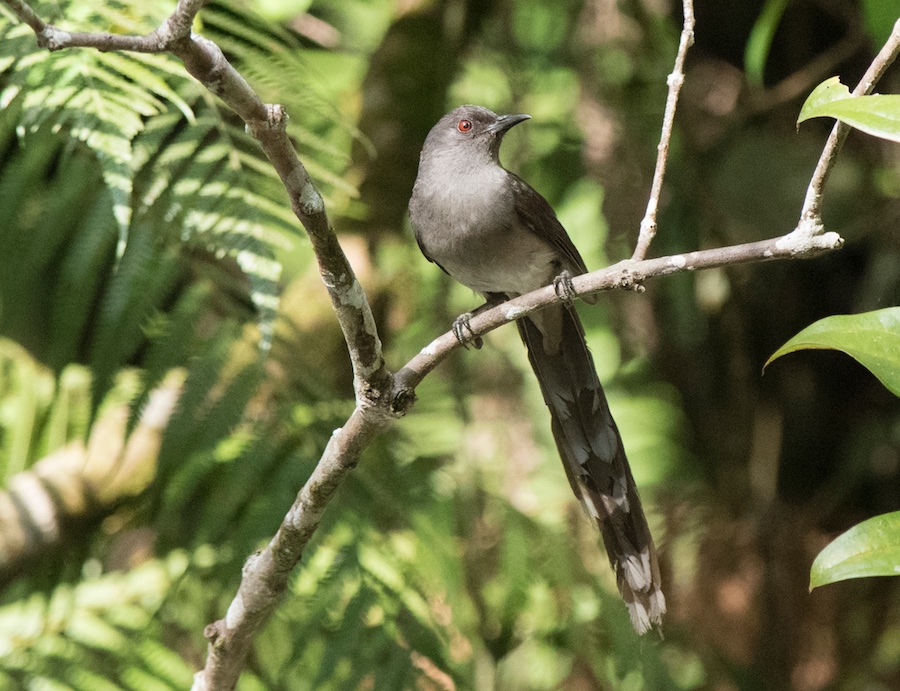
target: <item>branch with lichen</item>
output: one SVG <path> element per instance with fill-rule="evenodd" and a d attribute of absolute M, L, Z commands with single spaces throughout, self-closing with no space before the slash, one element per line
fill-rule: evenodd
<path fill-rule="evenodd" d="M 637 243 L 631 261 L 639 261 L 644 259 L 657 230 L 657 217 L 672 133 L 674 129 L 674 119 L 677 108 L 679 95 L 685 79 L 684 66 L 688 49 L 693 45 L 695 21 L 693 4 L 692 0 L 683 0 L 683 25 L 673 69 L 667 80 L 669 88 L 661 128 L 660 142 L 657 147 L 657 158 L 647 206 L 644 217 L 640 223 Z"/>
<path fill-rule="evenodd" d="M 191 33 L 190 27 L 204 0 L 182 0 L 158 29 L 145 36 L 120 36 L 102 33 L 68 33 L 44 22 L 22 0 L 1 0 L 35 31 L 39 44 L 51 50 L 81 47 L 154 53 L 169 52 L 181 59 L 187 71 L 232 108 L 245 121 L 248 131 L 257 139 L 285 186 L 294 213 L 309 235 L 322 277 L 347 342 L 354 373 L 357 407 L 342 427 L 334 431 L 324 453 L 269 544 L 245 562 L 240 586 L 224 618 L 206 627 L 209 647 L 205 668 L 196 674 L 193 689 L 234 689 L 255 635 L 273 612 L 326 507 L 367 446 L 415 402 L 415 387 L 460 344 L 450 331 L 431 343 L 393 375 L 384 365 L 380 341 L 366 296 L 356 279 L 328 221 L 322 199 L 284 131 L 287 116 L 281 106 L 264 104 L 213 42 Z M 656 217 L 679 90 L 684 78 L 684 57 L 693 37 L 693 8 L 690 0 L 684 0 L 685 22 L 670 86 L 653 189 L 633 259 L 573 279 L 576 294 L 583 295 L 619 288 L 640 288 L 645 280 L 675 273 L 754 262 L 813 257 L 843 246 L 838 234 L 824 232 L 818 209 L 824 183 L 842 139 L 830 140 L 816 169 L 800 222 L 793 232 L 769 240 L 652 259 L 644 259 L 656 228 Z M 561 300 L 551 285 L 480 313 L 470 321 L 473 338 Z M 900 39 L 899 23 L 886 47 L 873 64 L 859 93 L 867 93 L 896 56 Z"/>

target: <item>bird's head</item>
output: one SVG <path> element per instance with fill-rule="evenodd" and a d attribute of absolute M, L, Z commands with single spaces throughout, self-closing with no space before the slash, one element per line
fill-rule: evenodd
<path fill-rule="evenodd" d="M 464 105 L 456 108 L 441 118 L 428 134 L 423 151 L 423 156 L 429 151 L 452 152 L 454 156 L 478 158 L 488 155 L 496 162 L 503 135 L 513 126 L 532 117 L 525 114 L 498 115 L 485 107 L 470 105 Z"/>

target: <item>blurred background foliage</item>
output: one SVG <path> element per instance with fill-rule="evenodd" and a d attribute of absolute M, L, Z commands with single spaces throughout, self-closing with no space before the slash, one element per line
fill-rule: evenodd
<path fill-rule="evenodd" d="M 864 518 L 900 508 L 900 410 L 896 399 L 850 359 L 824 351 L 775 363 L 762 378 L 762 362 L 794 333 L 820 317 L 900 303 L 900 181 L 897 146 L 853 134 L 827 187 L 826 224 L 848 240 L 842 252 L 812 261 L 739 267 L 657 280 L 642 294 L 613 293 L 581 313 L 660 546 L 670 612 L 664 641 L 634 637 L 594 532 L 572 499 L 549 434 L 547 415 L 513 328 L 491 333 L 482 352 L 460 352 L 423 382 L 415 410 L 372 447 L 328 511 L 286 598 L 253 649 L 239 689 L 891 689 L 900 687 L 900 592 L 895 578 L 845 582 L 808 593 L 809 565 L 832 536 Z M 273 533 L 326 443 L 354 405 L 346 352 L 311 255 L 276 178 L 239 122 L 168 57 L 76 51 L 48 54 L 0 8 L 0 522 L 0 687 L 12 689 L 184 689 L 205 658 L 204 625 L 224 615 L 245 558 Z M 296 146 L 327 199 L 330 216 L 373 304 L 390 367 L 398 367 L 478 300 L 420 257 L 404 217 L 421 142 L 439 116 L 462 101 L 534 116 L 508 136 L 502 159 L 549 198 L 592 269 L 629 256 L 648 191 L 665 94 L 680 25 L 680 3 L 655 0 L 303 0 L 274 2 L 224 0 L 204 8 L 196 29 L 219 43 L 264 99 L 287 105 Z M 829 123 L 793 124 L 806 93 L 832 73 L 854 84 L 900 13 L 896 0 L 774 0 L 726 3 L 697 0 L 697 42 L 689 60 L 654 253 L 679 252 L 776 236 L 792 229 Z M 172 3 L 38 3 L 37 10 L 65 28 L 145 33 L 167 15 Z M 900 74 L 895 67 L 878 89 L 897 93 Z"/>

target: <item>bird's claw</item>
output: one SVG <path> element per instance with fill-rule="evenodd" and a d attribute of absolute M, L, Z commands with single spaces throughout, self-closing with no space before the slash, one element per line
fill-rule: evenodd
<path fill-rule="evenodd" d="M 557 296 L 566 303 L 571 303 L 576 296 L 576 292 L 574 286 L 571 273 L 565 270 L 553 279 L 553 284 L 554 290 Z"/>
<path fill-rule="evenodd" d="M 480 349 L 483 345 L 483 339 L 475 334 L 470 324 L 472 313 L 465 313 L 456 318 L 453 323 L 451 328 L 453 333 L 457 340 L 463 347 L 468 348 L 470 344 L 476 349 Z"/>

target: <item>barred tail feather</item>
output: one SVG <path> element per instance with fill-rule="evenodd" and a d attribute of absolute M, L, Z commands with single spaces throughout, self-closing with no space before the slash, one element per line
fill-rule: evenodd
<path fill-rule="evenodd" d="M 659 624 L 666 609 L 656 551 L 619 433 L 612 417 L 585 340 L 583 328 L 573 306 L 562 305 L 517 321 L 518 328 L 551 415 L 553 434 L 572 489 L 600 530 L 611 565 L 615 571 L 620 592 L 627 606 L 634 629 L 640 634 Z"/>

